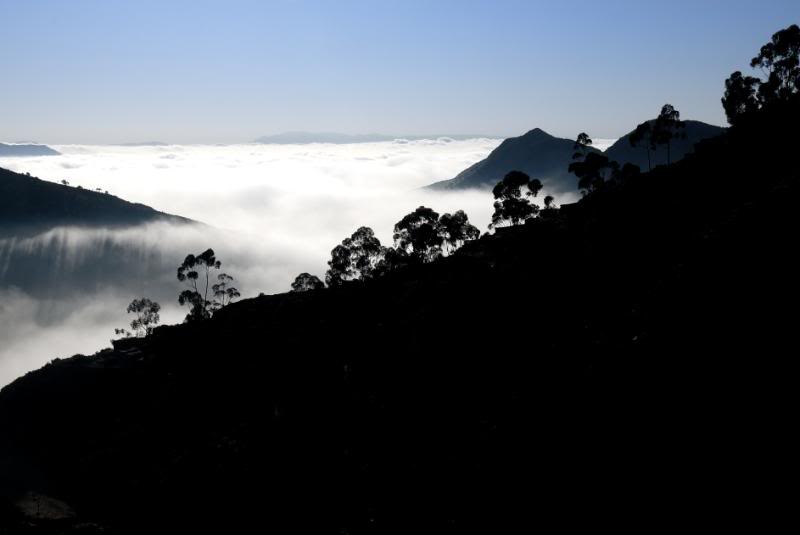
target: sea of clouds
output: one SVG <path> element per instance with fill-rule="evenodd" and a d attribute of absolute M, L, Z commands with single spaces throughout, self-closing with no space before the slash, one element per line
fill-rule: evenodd
<path fill-rule="evenodd" d="M 361 225 L 372 226 L 382 243 L 390 245 L 394 223 L 421 204 L 443 213 L 464 209 L 474 224 L 485 231 L 492 211 L 492 196 L 486 191 L 436 192 L 420 189 L 427 184 L 449 178 L 488 155 L 501 139 L 476 139 L 461 141 L 443 139 L 350 144 L 264 145 L 53 146 L 62 156 L 0 159 L 0 166 L 56 182 L 67 180 L 73 186 L 106 191 L 122 198 L 204 223 L 197 226 L 178 226 L 160 223 L 120 230 L 62 228 L 14 242 L 0 240 L 0 269 L 13 250 L 31 255 L 43 250 L 55 255 L 54 268 L 58 276 L 51 276 L 35 292 L 0 283 L 0 386 L 52 359 L 79 353 L 90 354 L 108 345 L 114 329 L 130 321 L 124 309 L 133 297 L 148 296 L 163 303 L 163 322 L 179 322 L 184 314 L 175 301 L 180 288 L 174 270 L 186 255 L 213 248 L 223 263 L 223 270 L 234 276 L 243 297 L 284 292 L 298 273 L 306 271 L 323 278 L 331 249 Z M 111 274 L 97 270 L 109 250 L 124 260 Z M 80 279 L 91 273 L 92 285 Z M 558 202 L 569 202 L 575 198 L 559 198 Z"/>

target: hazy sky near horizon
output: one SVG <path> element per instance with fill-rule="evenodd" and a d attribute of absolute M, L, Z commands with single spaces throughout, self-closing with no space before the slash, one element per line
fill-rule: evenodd
<path fill-rule="evenodd" d="M 260 0 L 160 0 L 114 1 L 0 0 L 0 141 L 33 140 L 46 143 L 108 143 L 158 141 L 189 143 L 226 143 L 248 141 L 260 136 L 294 130 L 354 133 L 517 135 L 537 126 L 566 138 L 584 130 L 596 137 L 619 137 L 670 101 L 686 117 L 724 125 L 720 99 L 725 78 L 734 70 L 746 70 L 750 59 L 775 31 L 800 21 L 800 3 L 796 0 L 679 0 L 668 2 L 627 1 L 445 0 L 364 1 Z"/>

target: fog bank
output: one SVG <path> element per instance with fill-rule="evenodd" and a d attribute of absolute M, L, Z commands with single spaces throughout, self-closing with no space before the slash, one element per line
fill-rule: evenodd
<path fill-rule="evenodd" d="M 223 271 L 233 275 L 243 297 L 287 291 L 296 274 L 307 271 L 323 278 L 331 249 L 361 225 L 371 226 L 383 244 L 390 245 L 394 223 L 421 204 L 443 213 L 463 209 L 481 230 L 486 230 L 492 210 L 492 197 L 487 191 L 433 192 L 419 188 L 436 181 L 449 178 L 487 155 L 502 140 L 482 139 L 459 141 L 442 139 L 337 145 L 130 146 L 55 146 L 63 155 L 38 158 L 0 159 L 0 166 L 54 181 L 68 180 L 72 186 L 106 190 L 125 199 L 200 221 L 210 226 L 178 226 L 160 223 L 119 230 L 62 228 L 24 239 L 0 240 L 0 386 L 56 357 L 66 357 L 76 352 L 91 353 L 107 345 L 114 329 L 130 321 L 123 310 L 131 299 L 147 295 L 165 306 L 164 321 L 175 322 L 184 317 L 175 300 L 181 288 L 174 271 L 185 255 L 212 247 L 223 262 Z"/>

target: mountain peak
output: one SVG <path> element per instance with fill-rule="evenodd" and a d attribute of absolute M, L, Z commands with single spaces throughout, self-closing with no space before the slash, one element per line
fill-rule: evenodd
<path fill-rule="evenodd" d="M 534 128 L 523 135 L 522 137 L 526 138 L 535 137 L 544 137 L 550 138 L 554 137 L 540 128 Z"/>
<path fill-rule="evenodd" d="M 542 180 L 549 193 L 575 192 L 576 178 L 568 171 L 574 152 L 574 140 L 556 137 L 539 128 L 534 128 L 521 136 L 506 139 L 485 159 L 473 165 L 450 180 L 435 183 L 430 186 L 437 189 L 489 188 L 498 182 L 509 170 L 515 169 Z M 666 163 L 666 151 L 663 147 L 650 153 L 650 162 L 645 147 L 631 147 L 628 138 L 629 134 L 618 140 L 604 152 L 608 157 L 622 164 L 631 163 L 646 171 L 652 167 Z M 671 160 L 676 161 L 692 150 L 698 141 L 718 135 L 722 132 L 722 128 L 697 121 L 686 120 L 686 138 L 673 140 L 671 146 Z M 592 147 L 591 151 L 598 150 Z"/>

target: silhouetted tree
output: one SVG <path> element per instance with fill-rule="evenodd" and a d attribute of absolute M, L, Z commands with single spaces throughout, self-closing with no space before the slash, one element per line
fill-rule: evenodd
<path fill-rule="evenodd" d="M 580 133 L 577 137 L 573 147 L 575 151 L 572 158 L 574 160 L 584 159 L 588 153 L 590 148 L 593 143 L 592 139 L 585 133 Z"/>
<path fill-rule="evenodd" d="M 160 304 L 147 298 L 134 299 L 129 305 L 127 309 L 127 313 L 134 313 L 138 316 L 131 323 L 131 327 L 138 336 L 144 336 L 151 333 L 155 325 L 159 323 L 160 319 L 159 311 L 160 311 Z"/>
<path fill-rule="evenodd" d="M 443 239 L 439 231 L 439 214 L 430 208 L 420 206 L 413 212 L 405 216 L 395 224 L 393 237 L 395 248 L 404 252 L 409 255 L 410 259 L 420 262 L 429 262 L 441 255 Z"/>
<path fill-rule="evenodd" d="M 616 161 L 611 161 L 604 155 L 594 152 L 586 155 L 583 161 L 576 161 L 571 163 L 568 168 L 569 172 L 575 174 L 578 179 L 578 187 L 584 195 L 600 189 L 605 183 L 619 169 L 619 165 Z"/>
<path fill-rule="evenodd" d="M 308 273 L 300 273 L 291 285 L 292 292 L 303 292 L 325 288 L 325 283 L 317 277 Z"/>
<path fill-rule="evenodd" d="M 376 266 L 374 272 L 374 277 L 380 277 L 392 271 L 402 268 L 411 264 L 414 260 L 403 250 L 392 248 L 386 248 L 385 253 L 383 257 Z"/>
<path fill-rule="evenodd" d="M 773 34 L 770 42 L 761 47 L 759 54 L 750 61 L 751 68 L 759 68 L 765 79 L 744 75 L 739 71 L 734 72 L 725 82 L 725 92 L 722 101 L 729 123 L 733 125 L 746 115 L 774 102 L 790 99 L 800 92 L 800 27 L 792 25 Z"/>
<path fill-rule="evenodd" d="M 617 165 L 613 167 L 611 179 L 615 184 L 622 184 L 640 175 L 641 173 L 639 166 L 631 163 L 625 163 L 621 168 Z"/>
<path fill-rule="evenodd" d="M 464 242 L 477 239 L 480 235 L 479 229 L 473 225 L 469 223 L 467 214 L 462 210 L 458 210 L 453 214 L 445 213 L 439 218 L 438 225 L 439 235 L 441 239 L 442 247 L 448 255 L 453 253 L 457 249 L 462 246 Z"/>
<path fill-rule="evenodd" d="M 214 302 L 212 306 L 215 311 L 226 306 L 241 295 L 237 288 L 232 287 L 233 277 L 225 273 L 221 273 L 217 277 L 218 282 L 211 287 L 214 294 Z"/>
<path fill-rule="evenodd" d="M 69 186 L 70 183 L 66 180 L 61 180 L 61 184 L 65 186 Z"/>
<path fill-rule="evenodd" d="M 540 217 L 547 218 L 554 217 L 558 213 L 558 209 L 555 203 L 554 197 L 550 195 L 546 195 L 543 200 L 544 206 L 540 212 Z"/>
<path fill-rule="evenodd" d="M 532 181 L 528 175 L 520 171 L 511 171 L 493 188 L 492 192 L 495 199 L 494 210 L 489 228 L 508 225 L 517 225 L 528 219 L 536 216 L 539 210 L 538 206 L 532 203 L 522 195 L 522 188 L 529 188 L 529 195 L 535 196 L 541 189 L 541 182 L 537 179 L 533 179 L 535 183 L 531 186 Z"/>
<path fill-rule="evenodd" d="M 372 277 L 375 267 L 381 260 L 386 251 L 370 227 L 361 227 L 331 251 L 331 259 L 328 263 L 329 268 L 326 274 L 326 281 L 329 286 L 335 286 L 350 280 L 364 280 Z"/>
<path fill-rule="evenodd" d="M 629 141 L 632 147 L 636 147 L 643 144 L 647 152 L 648 166 L 648 171 L 652 170 L 651 157 L 651 151 L 655 151 L 656 147 L 655 140 L 652 134 L 653 132 L 650 121 L 646 121 L 636 126 L 638 127 L 629 135 Z"/>
<path fill-rule="evenodd" d="M 800 88 L 800 28 L 796 25 L 792 25 L 787 28 L 779 31 L 773 35 L 770 42 L 761 47 L 759 54 L 751 60 L 751 68 L 760 68 L 766 78 L 759 87 L 758 95 L 762 105 L 775 101 L 788 99 L 797 93 Z"/>
<path fill-rule="evenodd" d="M 585 132 L 578 135 L 573 147 L 575 151 L 573 155 L 573 161 L 568 167 L 568 172 L 576 174 L 579 179 L 578 185 L 583 194 L 587 194 L 590 191 L 599 187 L 605 180 L 604 172 L 606 171 L 609 163 L 607 157 L 588 151 L 593 142 L 591 138 Z"/>
<path fill-rule="evenodd" d="M 136 336 L 143 337 L 151 333 L 154 327 L 160 320 L 159 312 L 161 307 L 158 303 L 146 298 L 134 299 L 127 307 L 127 313 L 136 313 L 136 318 L 129 324 Z M 133 336 L 131 332 L 124 329 L 115 329 L 115 334 L 127 337 Z"/>
<path fill-rule="evenodd" d="M 211 316 L 215 307 L 213 302 L 209 300 L 209 291 L 214 292 L 211 282 L 211 271 L 220 269 L 222 263 L 216 259 L 213 249 L 208 249 L 199 255 L 189 254 L 178 268 L 177 273 L 178 280 L 185 283 L 188 287 L 179 296 L 179 305 L 190 305 L 190 311 L 187 315 L 186 321 L 193 321 L 207 318 Z"/>
<path fill-rule="evenodd" d="M 759 109 L 760 106 L 757 94 L 761 81 L 757 78 L 749 76 L 744 76 L 740 71 L 736 71 L 725 81 L 725 93 L 722 99 L 722 103 L 729 123 L 733 125 L 743 116 Z"/>
<path fill-rule="evenodd" d="M 673 139 L 685 138 L 686 136 L 682 129 L 685 128 L 685 123 L 680 120 L 680 112 L 670 104 L 665 104 L 662 109 L 659 115 L 653 123 L 651 135 L 654 142 L 658 145 L 667 145 L 667 165 L 671 164 L 671 143 Z"/>
<path fill-rule="evenodd" d="M 528 196 L 536 197 L 543 188 L 542 182 L 538 179 L 534 178 L 529 181 L 527 185 L 529 191 L 525 194 Z"/>
<path fill-rule="evenodd" d="M 345 281 L 351 280 L 355 278 L 350 258 L 351 254 L 350 249 L 344 245 L 337 245 L 331 252 L 331 260 L 328 261 L 329 268 L 326 274 L 326 281 L 329 286 L 335 286 L 340 284 Z"/>
<path fill-rule="evenodd" d="M 350 238 L 350 247 L 355 268 L 362 279 L 367 279 L 372 277 L 374 268 L 383 255 L 385 250 L 371 228 L 367 227 L 360 227 Z"/>
<path fill-rule="evenodd" d="M 618 162 L 610 160 L 603 154 L 596 152 L 589 152 L 592 141 L 586 133 L 580 133 L 576 139 L 574 146 L 573 160 L 568 167 L 568 172 L 575 174 L 578 179 L 578 187 L 582 194 L 586 195 L 603 187 L 608 181 L 621 182 L 640 173 L 638 166 L 627 164 L 621 168 Z M 672 139 L 672 131 L 683 126 L 679 119 L 679 114 L 671 105 L 667 105 L 662 108 L 662 117 L 659 128 L 666 133 L 656 134 L 658 130 L 647 122 L 640 124 L 629 137 L 632 147 L 643 141 L 647 143 L 648 150 L 648 164 L 650 160 L 650 150 L 655 150 L 656 139 L 662 139 L 666 142 Z M 549 197 L 550 201 L 545 200 L 545 208 L 549 209 L 553 199 Z"/>

